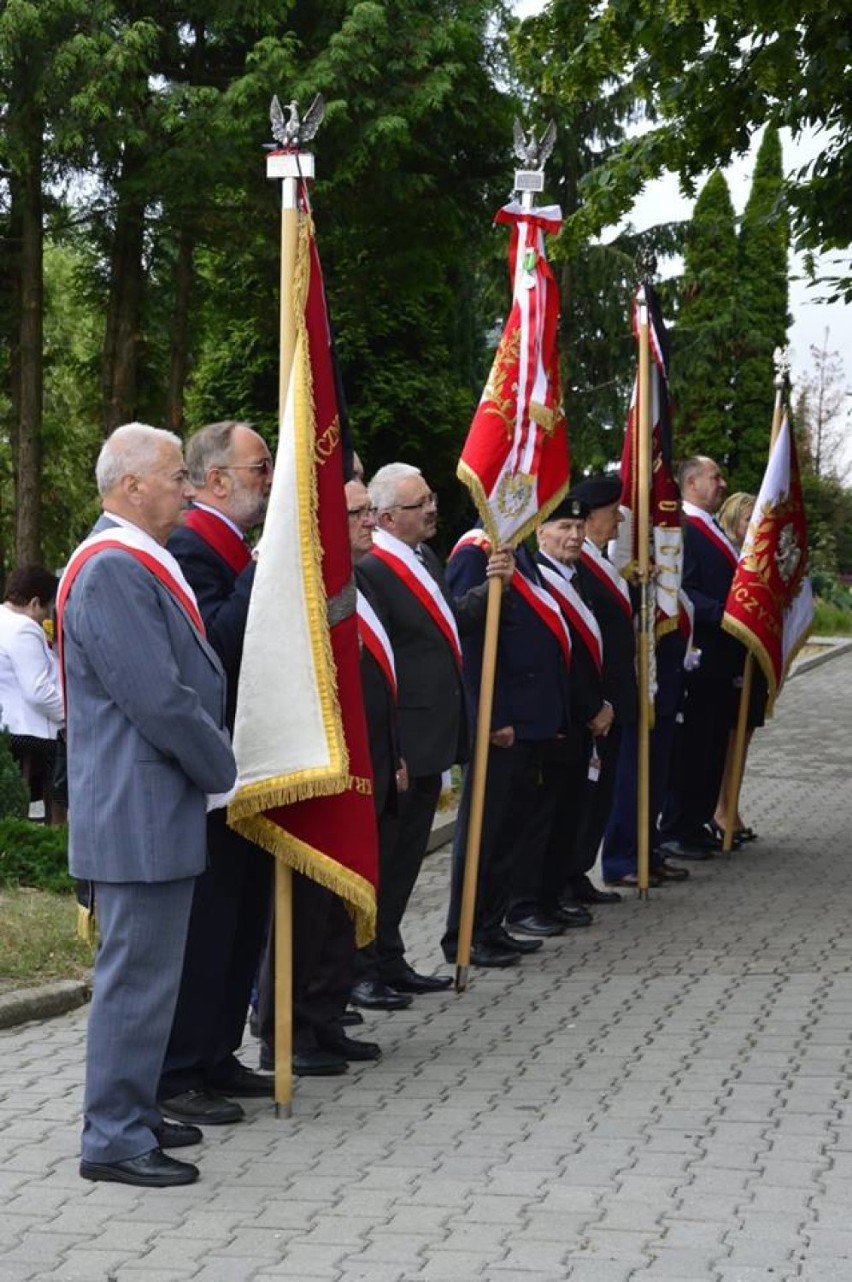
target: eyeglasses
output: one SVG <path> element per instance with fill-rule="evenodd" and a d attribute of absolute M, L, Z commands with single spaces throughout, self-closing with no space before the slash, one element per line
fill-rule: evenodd
<path fill-rule="evenodd" d="M 411 511 L 422 510 L 429 506 L 437 506 L 438 502 L 438 495 L 434 492 L 430 492 L 415 503 L 407 504 L 393 504 L 388 510 L 398 509 L 396 510 Z"/>
<path fill-rule="evenodd" d="M 369 504 L 366 504 L 358 508 L 352 509 L 347 509 L 347 516 L 353 519 L 364 519 L 368 517 L 375 517 L 377 513 L 377 508 Z"/>
<path fill-rule="evenodd" d="M 272 459 L 265 459 L 256 463 L 241 465 L 222 465 L 219 470 L 248 470 L 258 475 L 268 475 L 272 473 L 274 465 Z"/>

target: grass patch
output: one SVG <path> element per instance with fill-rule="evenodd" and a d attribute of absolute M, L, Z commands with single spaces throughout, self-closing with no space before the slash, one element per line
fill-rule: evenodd
<path fill-rule="evenodd" d="M 0 991 L 33 986 L 59 979 L 83 979 L 88 977 L 92 963 L 92 950 L 76 937 L 76 902 L 74 896 L 21 887 L 0 889 Z"/>
<path fill-rule="evenodd" d="M 815 602 L 815 615 L 812 631 L 813 635 L 827 635 L 831 636 L 852 634 L 852 611 L 836 604 L 817 598 Z"/>

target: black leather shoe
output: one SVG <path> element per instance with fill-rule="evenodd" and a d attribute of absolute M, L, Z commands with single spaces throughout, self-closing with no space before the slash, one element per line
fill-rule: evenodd
<path fill-rule="evenodd" d="M 452 986 L 453 980 L 451 976 L 443 975 L 425 975 L 417 973 L 412 967 L 408 966 L 400 974 L 387 977 L 387 983 L 395 991 L 400 993 L 420 995 L 437 993 L 446 991 Z"/>
<path fill-rule="evenodd" d="M 202 1131 L 196 1126 L 188 1124 L 171 1122 L 164 1119 L 159 1125 L 153 1128 L 154 1134 L 161 1149 L 185 1147 L 200 1143 L 203 1138 Z"/>
<path fill-rule="evenodd" d="M 525 956 L 541 949 L 543 945 L 543 940 L 538 938 L 516 938 L 503 928 L 499 928 L 490 941 Z"/>
<path fill-rule="evenodd" d="M 408 1008 L 412 1003 L 412 997 L 396 991 L 387 984 L 379 980 L 364 980 L 354 985 L 349 996 L 349 1001 L 353 1006 L 368 1009 L 394 1011 Z"/>
<path fill-rule="evenodd" d="M 663 882 L 678 882 L 683 881 L 689 878 L 690 874 L 688 869 L 677 866 L 664 859 L 651 870 L 651 873 L 657 876 Z"/>
<path fill-rule="evenodd" d="M 474 943 L 471 950 L 470 961 L 472 965 L 480 967 L 501 968 L 507 967 L 517 964 L 521 959 L 521 954 L 517 950 L 489 940 L 483 940 L 478 943 Z"/>
<path fill-rule="evenodd" d="M 637 873 L 627 873 L 622 876 L 617 878 L 613 878 L 608 884 L 616 885 L 630 889 L 639 889 L 639 879 Z M 663 884 L 664 879 L 655 868 L 654 870 L 649 870 L 648 883 L 649 888 L 657 888 Z"/>
<path fill-rule="evenodd" d="M 272 1097 L 274 1086 L 271 1078 L 268 1074 L 255 1072 L 240 1064 L 226 1080 L 210 1079 L 207 1084 L 212 1092 L 220 1092 L 224 1095 L 247 1098 L 254 1097 Z"/>
<path fill-rule="evenodd" d="M 371 1061 L 378 1060 L 381 1056 L 381 1047 L 376 1043 L 364 1040 L 359 1040 L 344 1036 L 331 1039 L 323 1039 L 321 1043 L 322 1050 L 329 1052 L 350 1062 Z"/>
<path fill-rule="evenodd" d="M 696 861 L 704 861 L 714 858 L 715 850 L 707 846 L 697 846 L 676 838 L 671 838 L 661 843 L 657 849 L 665 857 L 671 857 L 679 860 Z"/>
<path fill-rule="evenodd" d="M 114 1182 L 145 1187 L 169 1187 L 192 1183 L 199 1177 L 199 1169 L 194 1165 L 171 1158 L 158 1147 L 136 1157 L 113 1163 L 95 1163 L 81 1160 L 79 1171 L 82 1177 L 89 1180 Z"/>
<path fill-rule="evenodd" d="M 596 905 L 620 902 L 622 897 L 618 892 L 602 890 L 595 886 L 588 877 L 584 875 L 572 888 L 572 892 L 569 898 L 574 903 L 568 902 L 568 906 L 579 905 Z"/>
<path fill-rule="evenodd" d="M 551 910 L 548 916 L 561 925 L 570 929 L 589 926 L 593 920 L 592 914 L 582 905 L 560 904 Z"/>
<path fill-rule="evenodd" d="M 238 1103 L 222 1097 L 208 1090 L 193 1089 L 159 1102 L 162 1112 L 175 1121 L 208 1125 L 225 1125 L 241 1121 L 244 1117 L 244 1111 Z"/>
<path fill-rule="evenodd" d="M 339 1054 L 323 1049 L 318 1049 L 294 1053 L 292 1059 L 292 1069 L 295 1076 L 333 1076 L 340 1075 L 348 1071 L 348 1064 L 346 1058 Z"/>
<path fill-rule="evenodd" d="M 360 1011 L 353 1009 L 349 1009 L 344 1012 L 340 1019 L 340 1023 L 345 1027 L 363 1025 L 364 1018 Z"/>
<path fill-rule="evenodd" d="M 566 928 L 565 924 L 541 913 L 533 912 L 517 919 L 507 919 L 507 926 L 511 933 L 539 937 L 550 937 L 562 934 Z"/>

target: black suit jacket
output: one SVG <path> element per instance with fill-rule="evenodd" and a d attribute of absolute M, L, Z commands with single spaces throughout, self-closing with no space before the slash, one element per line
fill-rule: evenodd
<path fill-rule="evenodd" d="M 398 720 L 401 753 L 412 777 L 438 774 L 456 762 L 466 760 L 468 753 L 468 731 L 462 680 L 454 654 L 439 627 L 394 571 L 380 559 L 368 553 L 359 563 L 359 580 L 364 579 L 387 629 L 394 652 L 398 685 Z M 439 560 L 429 548 L 423 548 L 424 562 L 454 612 L 460 633 L 482 626 L 486 608 L 486 587 L 474 589 L 458 601 L 451 598 Z"/>

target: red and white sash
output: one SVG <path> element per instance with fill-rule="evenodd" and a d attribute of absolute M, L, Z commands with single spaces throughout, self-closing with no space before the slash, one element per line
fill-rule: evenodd
<path fill-rule="evenodd" d="M 708 540 L 730 563 L 732 567 L 736 568 L 739 558 L 738 551 L 709 514 L 690 502 L 683 500 L 682 505 L 684 514 L 691 526 L 702 533 Z"/>
<path fill-rule="evenodd" d="M 85 564 L 96 554 L 110 548 L 118 549 L 131 555 L 148 570 L 167 588 L 201 638 L 206 637 L 206 631 L 194 593 L 174 557 L 141 530 L 122 525 L 105 529 L 91 536 L 78 546 L 67 564 L 60 581 L 56 600 L 57 650 L 64 691 L 63 628 L 64 608 L 73 583 Z"/>
<path fill-rule="evenodd" d="M 375 556 L 390 568 L 414 596 L 440 630 L 451 649 L 460 669 L 462 664 L 462 652 L 455 617 L 438 584 L 409 546 L 385 531 L 376 530 L 373 535 L 373 547 L 369 555 Z"/>
<path fill-rule="evenodd" d="M 384 627 L 370 603 L 359 589 L 357 595 L 357 614 L 358 632 L 362 643 L 381 669 L 396 701 L 397 697 L 397 684 L 394 655 L 390 640 Z"/>
<path fill-rule="evenodd" d="M 615 598 L 617 602 L 632 624 L 633 610 L 627 581 L 603 555 L 594 543 L 587 538 L 584 542 L 581 554 L 581 559 L 583 563 Z"/>
<path fill-rule="evenodd" d="M 548 590 L 554 597 L 568 623 L 574 627 L 590 654 L 599 673 L 603 666 L 603 639 L 597 619 L 593 612 L 580 595 L 571 580 L 559 569 L 540 561 L 539 568 Z"/>
<path fill-rule="evenodd" d="M 57 616 L 60 620 L 69 591 L 81 569 L 92 556 L 108 548 L 116 548 L 131 555 L 153 574 L 169 591 L 202 637 L 207 635 L 193 590 L 187 581 L 176 559 L 163 547 L 143 531 L 121 525 L 102 530 L 83 541 L 71 556 L 61 579 L 57 595 Z"/>
<path fill-rule="evenodd" d="M 554 635 L 560 646 L 566 666 L 571 667 L 571 637 L 560 609 L 549 591 L 534 582 L 516 568 L 512 578 L 511 585 L 534 611 Z"/>
<path fill-rule="evenodd" d="M 192 530 L 210 547 L 220 556 L 235 574 L 239 574 L 251 561 L 251 552 L 246 542 L 231 526 L 225 519 L 204 508 L 195 506 L 186 511 L 183 524 Z"/>

